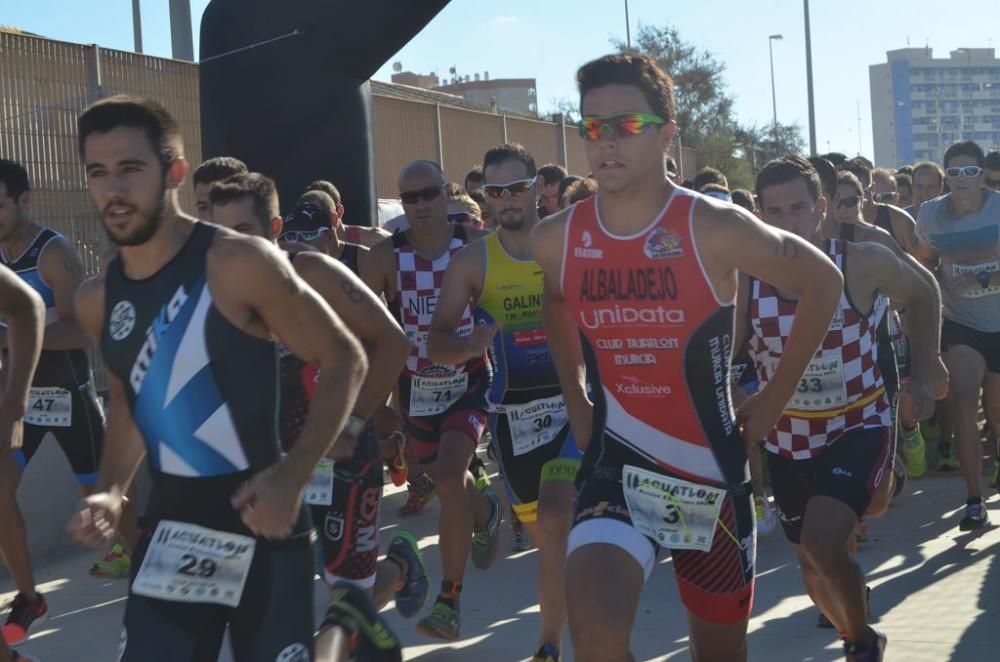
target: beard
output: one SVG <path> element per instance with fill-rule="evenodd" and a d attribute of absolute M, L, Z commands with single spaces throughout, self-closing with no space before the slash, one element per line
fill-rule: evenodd
<path fill-rule="evenodd" d="M 147 243 L 156 233 L 162 224 L 166 207 L 166 186 L 164 181 L 161 186 L 156 208 L 148 215 L 142 218 L 137 226 L 124 236 L 115 236 L 105 224 L 105 232 L 109 240 L 117 246 L 138 246 Z M 110 213 L 105 209 L 105 217 Z"/>
<path fill-rule="evenodd" d="M 514 231 L 521 229 L 524 225 L 525 221 L 525 216 L 523 212 L 519 211 L 511 213 L 502 213 L 496 216 L 496 220 L 499 227 L 507 230 Z"/>

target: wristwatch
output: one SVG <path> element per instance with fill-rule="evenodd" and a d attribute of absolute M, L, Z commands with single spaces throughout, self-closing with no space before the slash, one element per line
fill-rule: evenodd
<path fill-rule="evenodd" d="M 977 274 L 976 277 L 980 285 L 984 288 L 988 288 L 990 285 L 992 272 L 984 271 Z"/>
<path fill-rule="evenodd" d="M 366 425 L 366 420 L 352 414 L 347 420 L 341 433 L 356 439 L 360 437 Z"/>

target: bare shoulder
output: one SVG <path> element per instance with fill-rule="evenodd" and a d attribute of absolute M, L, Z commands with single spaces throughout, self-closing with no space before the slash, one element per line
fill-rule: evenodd
<path fill-rule="evenodd" d="M 318 277 L 323 274 L 337 273 L 338 276 L 351 271 L 338 260 L 324 253 L 317 251 L 309 251 L 297 254 L 293 263 L 296 272 L 308 282 L 313 278 Z"/>
<path fill-rule="evenodd" d="M 874 241 L 861 241 L 854 243 L 848 243 L 845 250 L 848 257 L 851 261 L 851 268 L 864 270 L 869 273 L 881 272 L 882 270 L 898 268 L 898 258 L 895 252 L 883 243 Z"/>
<path fill-rule="evenodd" d="M 575 205 L 574 205 L 541 219 L 532 231 L 533 246 L 540 242 L 551 243 L 557 241 L 561 243 L 565 228 L 572 214 Z"/>
<path fill-rule="evenodd" d="M 105 305 L 105 271 L 83 281 L 76 290 L 74 294 L 74 309 L 79 322 L 91 336 L 95 338 L 99 337 L 102 331 Z"/>
<path fill-rule="evenodd" d="M 266 260 L 280 256 L 281 252 L 270 242 L 263 238 L 240 234 L 220 227 L 214 238 L 208 254 L 209 258 L 214 262 L 237 265 L 241 265 L 247 261 Z"/>
<path fill-rule="evenodd" d="M 855 226 L 855 236 L 858 240 L 854 243 L 871 243 L 881 245 L 895 253 L 896 247 L 896 242 L 888 232 L 881 227 L 860 223 Z"/>
<path fill-rule="evenodd" d="M 75 261 L 79 261 L 79 252 L 70 240 L 62 234 L 54 237 L 48 242 L 44 246 L 39 257 L 39 261 L 51 261 L 71 259 Z"/>

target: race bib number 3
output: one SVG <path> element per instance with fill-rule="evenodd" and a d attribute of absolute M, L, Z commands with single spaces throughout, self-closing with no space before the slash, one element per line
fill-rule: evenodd
<path fill-rule="evenodd" d="M 70 427 L 72 423 L 72 397 L 69 390 L 58 388 L 31 388 L 30 392 L 28 409 L 24 417 L 24 423 L 44 427 Z"/>
<path fill-rule="evenodd" d="M 568 417 L 562 396 L 539 400 L 523 405 L 507 405 L 506 409 L 511 435 L 514 456 L 519 456 L 530 452 L 552 441 L 567 422 Z"/>
<path fill-rule="evenodd" d="M 708 552 L 711 548 L 721 507 L 726 494 L 724 489 L 701 485 L 627 465 L 623 469 L 622 479 L 625 498 L 634 528 L 663 546 L 672 549 L 687 549 Z"/>
<path fill-rule="evenodd" d="M 141 567 L 131 587 L 132 592 L 152 598 L 176 602 L 210 603 L 236 607 L 240 602 L 255 550 L 256 540 L 242 535 L 221 532 L 187 523 L 164 520 L 159 523 L 151 540 Z"/>
<path fill-rule="evenodd" d="M 327 506 L 332 505 L 333 486 L 334 478 L 334 464 L 333 460 L 327 459 L 322 459 L 319 463 L 313 473 L 309 484 L 307 485 L 304 496 L 304 502 L 309 505 L 314 505 Z"/>
<path fill-rule="evenodd" d="M 446 411 L 465 394 L 468 388 L 468 374 L 464 372 L 450 377 L 413 377 L 411 384 L 409 415 L 415 417 L 435 416 Z"/>

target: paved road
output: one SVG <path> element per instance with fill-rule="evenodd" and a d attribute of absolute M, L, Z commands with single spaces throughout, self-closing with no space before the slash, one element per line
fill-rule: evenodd
<path fill-rule="evenodd" d="M 858 553 L 873 589 L 873 613 L 890 638 L 887 660 L 899 662 L 974 662 L 997 659 L 1000 637 L 1000 527 L 976 534 L 959 534 L 957 526 L 964 490 L 958 475 L 932 475 L 912 483 L 886 516 L 870 524 L 870 540 Z M 531 551 L 515 555 L 505 554 L 489 572 L 470 568 L 463 594 L 463 639 L 453 644 L 437 645 L 415 634 L 412 623 L 400 620 L 390 609 L 390 622 L 406 643 L 406 659 L 428 662 L 439 660 L 513 661 L 528 658 L 534 651 L 538 619 L 534 583 L 538 555 Z M 94 580 L 85 574 L 93 555 L 74 553 L 43 563 L 38 573 L 53 614 L 49 623 L 22 648 L 47 662 L 115 660 L 124 600 L 124 583 Z M 843 659 L 834 632 L 815 628 L 816 613 L 801 587 L 797 565 L 785 540 L 777 532 L 759 541 L 757 597 L 750 629 L 750 659 L 755 661 L 824 662 Z M 669 561 L 664 559 L 654 573 L 642 597 L 632 646 L 638 660 L 688 660 L 685 623 Z M 420 518 L 403 522 L 420 536 L 434 587 L 440 579 L 435 530 L 436 502 Z M 394 513 L 405 497 L 395 490 L 385 499 L 383 537 L 400 524 Z M 0 580 L 0 601 L 12 598 L 10 580 Z M 1000 498 L 993 496 L 989 502 L 995 522 L 1000 522 Z M 322 609 L 322 591 L 316 591 L 317 611 Z"/>

